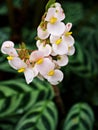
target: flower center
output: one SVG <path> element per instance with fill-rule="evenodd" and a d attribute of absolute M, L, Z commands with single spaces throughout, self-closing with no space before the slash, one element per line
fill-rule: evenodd
<path fill-rule="evenodd" d="M 45 59 L 41 58 L 37 60 L 36 63 L 38 64 L 42 64 L 44 60 Z"/>
<path fill-rule="evenodd" d="M 65 36 L 68 36 L 72 34 L 72 32 L 67 32 L 66 31 Z"/>
<path fill-rule="evenodd" d="M 48 72 L 48 76 L 53 76 L 55 72 L 53 71 L 55 70 L 52 70 Z"/>
<path fill-rule="evenodd" d="M 18 73 L 21 73 L 25 71 L 25 68 L 20 68 L 18 71 Z"/>
<path fill-rule="evenodd" d="M 53 24 L 57 22 L 57 18 L 56 17 L 53 17 L 50 19 L 50 23 Z"/>
<path fill-rule="evenodd" d="M 13 57 L 12 56 L 8 56 L 7 59 L 9 60 L 13 60 Z"/>
<path fill-rule="evenodd" d="M 58 46 L 62 41 L 62 39 L 61 38 L 55 41 L 57 42 L 55 42 Z"/>

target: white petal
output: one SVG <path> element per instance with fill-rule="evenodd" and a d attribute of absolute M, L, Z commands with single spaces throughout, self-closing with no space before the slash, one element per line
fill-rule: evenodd
<path fill-rule="evenodd" d="M 65 26 L 65 32 L 69 32 L 70 31 L 72 27 L 72 23 L 67 23 Z"/>
<path fill-rule="evenodd" d="M 61 4 L 57 2 L 52 5 L 56 7 L 61 7 Z"/>
<path fill-rule="evenodd" d="M 62 22 L 57 22 L 54 24 L 49 23 L 48 22 L 47 27 L 48 32 L 55 36 L 59 36 L 63 34 L 65 30 L 65 24 Z"/>
<path fill-rule="evenodd" d="M 32 62 L 33 61 L 37 61 L 39 59 L 44 57 L 44 55 L 42 51 L 36 50 L 37 51 L 33 51 L 30 56 L 30 61 Z"/>
<path fill-rule="evenodd" d="M 55 66 L 55 64 L 48 58 L 44 58 L 44 60 L 42 64 L 36 64 L 36 69 L 37 67 L 38 72 L 40 72 L 40 74 L 44 76 L 45 75 L 50 71 L 48 70 L 53 70 Z"/>
<path fill-rule="evenodd" d="M 49 37 L 49 33 L 46 28 L 45 30 L 44 30 L 39 26 L 37 30 L 37 34 L 40 39 L 45 39 Z"/>
<path fill-rule="evenodd" d="M 52 45 L 53 49 L 53 51 L 57 54 L 62 55 L 67 54 L 68 50 L 68 47 L 66 43 L 63 42 L 59 44 L 60 45 L 54 44 Z"/>
<path fill-rule="evenodd" d="M 9 48 L 5 48 L 4 50 L 6 53 L 7 54 L 11 56 L 17 57 L 18 55 L 18 54 L 15 48 L 11 47 Z"/>
<path fill-rule="evenodd" d="M 50 43 L 56 43 L 57 40 L 60 39 L 60 36 L 58 36 L 50 35 Z"/>
<path fill-rule="evenodd" d="M 75 52 L 75 48 L 76 47 L 72 46 L 70 47 L 69 47 L 67 55 L 71 55 L 70 56 L 74 54 Z"/>
<path fill-rule="evenodd" d="M 44 56 L 49 56 L 51 53 L 52 49 L 50 45 L 46 44 L 47 45 L 41 45 L 39 46 L 39 50 L 43 52 Z"/>
<path fill-rule="evenodd" d="M 63 75 L 62 71 L 61 71 L 57 69 L 56 68 L 55 73 L 53 76 L 48 76 L 47 79 L 52 85 L 56 85 L 60 83 L 63 79 L 64 75 Z"/>
<path fill-rule="evenodd" d="M 39 49 L 40 45 L 44 44 L 40 41 L 42 40 L 37 40 L 36 45 Z"/>
<path fill-rule="evenodd" d="M 74 39 L 70 34 L 69 36 L 65 36 L 63 37 L 66 42 L 66 43 L 68 46 L 69 47 L 73 46 L 74 42 L 75 43 Z"/>
<path fill-rule="evenodd" d="M 68 64 L 68 57 L 65 55 L 61 55 L 63 56 L 59 56 L 59 59 L 55 62 L 60 66 L 64 66 Z"/>
<path fill-rule="evenodd" d="M 7 54 L 11 56 L 18 56 L 18 54 L 15 48 L 14 47 L 14 43 L 10 41 L 5 41 L 7 42 L 4 42 L 1 48 L 1 52 L 5 54 Z"/>
<path fill-rule="evenodd" d="M 51 18 L 55 16 L 55 13 L 56 9 L 51 7 L 52 8 L 49 8 L 46 16 L 45 21 L 50 21 Z"/>
<path fill-rule="evenodd" d="M 24 73 L 27 84 L 31 83 L 34 78 L 35 77 L 36 77 L 35 73 L 33 68 L 26 68 L 25 72 Z"/>
<path fill-rule="evenodd" d="M 14 43 L 11 41 L 7 41 L 3 42 L 3 43 L 1 47 L 1 52 L 5 54 L 7 54 L 5 50 L 7 48 L 13 48 L 14 47 Z"/>
<path fill-rule="evenodd" d="M 63 9 L 62 8 L 58 6 L 57 8 L 56 6 L 56 12 L 55 17 L 58 18 L 58 21 L 61 21 L 65 19 L 65 15 Z"/>
<path fill-rule="evenodd" d="M 27 66 L 25 62 L 18 57 L 14 57 L 13 60 L 8 60 L 9 63 L 11 67 L 17 70 L 22 68 L 26 68 Z"/>

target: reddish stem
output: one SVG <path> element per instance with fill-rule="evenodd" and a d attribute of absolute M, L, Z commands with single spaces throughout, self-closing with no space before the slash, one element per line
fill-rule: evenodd
<path fill-rule="evenodd" d="M 58 87 L 53 85 L 53 89 L 55 94 L 55 98 L 54 99 L 58 109 L 60 111 L 61 115 L 60 116 L 64 117 L 65 115 L 65 109 L 64 104 L 60 95 L 60 91 Z"/>

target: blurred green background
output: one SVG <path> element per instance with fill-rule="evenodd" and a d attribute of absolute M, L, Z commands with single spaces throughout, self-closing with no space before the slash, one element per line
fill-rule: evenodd
<path fill-rule="evenodd" d="M 74 55 L 69 57 L 69 64 L 61 70 L 64 72 L 64 79 L 62 83 L 58 86 L 60 90 L 63 101 L 66 109 L 67 114 L 69 110 L 75 103 L 82 102 L 88 103 L 92 109 L 95 116 L 95 119 L 93 129 L 98 130 L 98 116 L 96 116 L 98 113 L 98 3 L 93 0 L 86 1 L 84 0 L 56 0 L 61 3 L 65 13 L 66 17 L 64 21 L 65 23 L 72 22 L 73 26 L 72 28 L 73 36 L 75 39 L 75 45 L 76 51 Z M 59 126 L 58 127 L 57 117 L 60 122 L 61 117 L 60 115 L 60 111 L 58 111 L 58 116 L 53 102 L 54 100 L 54 95 L 51 87 L 46 81 L 42 81 L 35 79 L 33 83 L 27 86 L 24 79 L 23 80 L 23 75 L 18 74 L 17 72 L 10 67 L 6 59 L 6 56 L 0 52 L 0 130 L 44 130 L 44 125 L 46 130 L 57 130 Z M 36 29 L 40 22 L 42 16 L 45 10 L 45 6 L 48 0 L 0 0 L 0 47 L 3 41 L 7 40 L 11 40 L 16 43 L 16 48 L 22 41 L 26 43 L 27 47 L 34 49 L 36 48 L 35 42 L 36 44 L 35 36 L 36 38 Z M 44 124 L 38 121 L 39 112 L 43 123 L 48 117 L 49 121 L 52 117 L 45 114 L 49 112 L 53 112 L 55 118 L 54 124 L 51 123 L 51 128 L 49 128 L 49 123 L 48 121 Z M 27 116 L 29 116 L 32 115 L 32 122 L 35 123 L 33 127 L 31 122 L 28 124 L 24 124 L 31 120 L 31 116 L 28 121 Z M 43 116 L 41 116 L 42 110 L 43 110 L 42 105 L 45 109 L 45 104 L 47 108 L 47 112 L 44 112 Z M 54 110 L 51 110 L 53 107 L 54 105 Z M 84 129 L 87 130 L 93 130 L 90 129 Z M 76 130 L 75 128 L 71 130 Z"/>

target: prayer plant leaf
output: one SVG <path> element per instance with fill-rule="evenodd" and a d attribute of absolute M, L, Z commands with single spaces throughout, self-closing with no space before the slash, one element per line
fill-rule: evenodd
<path fill-rule="evenodd" d="M 39 79 L 35 79 L 30 85 L 27 85 L 24 80 L 20 79 L 15 79 L 17 80 L 13 80 L 5 81 L 0 83 L 0 119 L 5 118 L 9 116 L 17 115 L 18 114 L 22 114 L 27 111 L 31 108 L 33 108 L 34 104 L 41 101 L 50 100 L 52 99 L 54 95 L 53 96 L 53 92 L 50 85 L 46 82 L 40 81 Z"/>
<path fill-rule="evenodd" d="M 57 111 L 55 106 L 54 103 L 48 100 L 47 101 L 43 101 L 35 104 L 33 108 L 29 111 L 21 118 L 16 126 L 15 130 L 54 130 L 56 129 L 57 121 Z"/>
<path fill-rule="evenodd" d="M 69 112 L 64 122 L 63 130 L 93 130 L 94 117 L 93 112 L 89 105 L 85 103 L 78 103 L 74 105 Z"/>
<path fill-rule="evenodd" d="M 66 12 L 66 17 L 64 21 L 66 22 L 64 23 L 71 22 L 73 23 L 73 25 L 77 25 L 83 18 L 84 16 L 83 9 L 83 5 L 79 2 L 71 3 L 73 2 L 64 2 L 63 4 L 64 12 Z"/>

